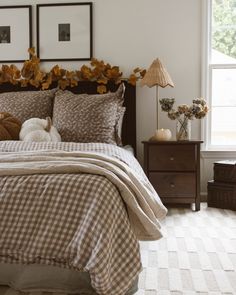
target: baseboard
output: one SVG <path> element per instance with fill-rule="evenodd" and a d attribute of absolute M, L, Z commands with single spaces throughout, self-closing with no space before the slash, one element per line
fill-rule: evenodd
<path fill-rule="evenodd" d="M 200 198 L 201 202 L 207 202 L 207 192 L 203 192 L 200 194 Z"/>

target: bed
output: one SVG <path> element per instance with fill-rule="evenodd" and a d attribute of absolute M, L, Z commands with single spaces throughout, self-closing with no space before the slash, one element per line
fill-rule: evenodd
<path fill-rule="evenodd" d="M 115 295 L 134 294 L 137 289 L 138 275 L 142 269 L 140 257 L 138 240 L 154 240 L 162 238 L 160 220 L 166 216 L 166 210 L 135 158 L 136 148 L 136 124 L 135 87 L 126 84 L 124 99 L 125 112 L 122 129 L 122 140 L 124 147 L 106 142 L 73 142 L 69 140 L 55 143 L 45 142 L 0 141 L 0 284 L 7 285 L 22 291 L 59 291 L 69 293 Z M 96 82 L 80 82 L 78 86 L 69 90 L 66 102 L 73 100 L 73 95 L 82 93 L 95 94 L 97 87 Z M 0 88 L 1 93 L 21 91 L 35 91 L 34 87 L 22 88 L 4 83 Z M 108 86 L 111 91 L 117 91 L 118 86 L 111 83 Z M 52 98 L 54 116 L 57 98 Z"/>

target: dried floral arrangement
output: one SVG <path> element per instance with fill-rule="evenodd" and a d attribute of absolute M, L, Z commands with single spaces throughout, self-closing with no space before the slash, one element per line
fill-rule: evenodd
<path fill-rule="evenodd" d="M 189 137 L 188 130 L 188 122 L 189 120 L 193 120 L 194 118 L 199 119 L 201 119 L 205 117 L 209 110 L 209 106 L 208 108 L 207 103 L 204 98 L 197 98 L 192 101 L 192 105 L 182 104 L 176 107 L 178 108 L 176 109 L 173 108 L 175 102 L 175 98 L 164 98 L 159 100 L 160 102 L 162 111 L 167 112 L 168 117 L 172 120 L 177 120 L 179 123 L 180 127 L 178 132 L 177 133 L 177 140 L 185 139 Z"/>
<path fill-rule="evenodd" d="M 181 115 L 183 115 L 185 119 L 193 120 L 194 118 L 199 119 L 201 119 L 205 117 L 209 110 L 209 109 L 206 102 L 204 98 L 198 98 L 194 99 L 192 105 L 182 104 L 177 107 L 177 110 L 173 109 L 174 104 L 176 99 L 172 98 L 161 98 L 160 101 L 162 111 L 167 112 L 170 119 L 173 120 L 179 119 Z"/>
<path fill-rule="evenodd" d="M 206 115 L 209 110 L 209 109 L 205 100 L 206 99 L 200 98 L 195 99 L 192 101 L 192 105 L 183 104 L 178 106 L 176 111 L 174 108 L 173 110 L 173 106 L 175 102 L 175 98 L 162 98 L 164 99 L 160 99 L 160 102 L 162 111 L 167 112 L 170 119 L 173 120 L 179 119 L 181 115 L 183 115 L 185 119 L 189 119 L 191 120 L 195 118 L 197 119 L 201 119 L 206 116 Z"/>
<path fill-rule="evenodd" d="M 143 78 L 146 72 L 146 69 L 135 68 L 128 78 L 124 78 L 119 66 L 113 66 L 108 63 L 106 63 L 102 60 L 98 60 L 94 58 L 90 61 L 90 66 L 82 65 L 80 69 L 73 71 L 66 70 L 56 65 L 48 72 L 43 71 L 40 67 L 40 60 L 37 56 L 34 48 L 30 48 L 29 51 L 31 59 L 24 62 L 22 69 L 18 69 L 16 65 L 2 65 L 0 72 L 0 84 L 4 83 L 19 84 L 23 87 L 30 85 L 43 90 L 48 89 L 52 83 L 57 83 L 59 88 L 64 89 L 67 87 L 74 87 L 78 85 L 79 81 L 95 81 L 99 84 L 97 90 L 98 93 L 107 93 L 107 83 L 111 81 L 117 84 L 125 80 L 134 86 L 138 80 Z"/>

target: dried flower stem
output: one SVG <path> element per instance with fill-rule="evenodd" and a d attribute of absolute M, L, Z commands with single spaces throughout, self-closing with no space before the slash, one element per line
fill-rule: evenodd
<path fill-rule="evenodd" d="M 185 116 L 183 120 L 180 119 L 182 118 L 177 118 L 177 120 L 180 124 L 179 131 L 178 129 L 177 127 L 176 138 L 178 140 L 188 140 L 190 137 L 188 126 L 189 122 L 189 119 L 186 117 Z"/>

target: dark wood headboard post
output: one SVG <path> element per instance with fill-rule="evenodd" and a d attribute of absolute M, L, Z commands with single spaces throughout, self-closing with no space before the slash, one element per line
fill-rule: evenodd
<path fill-rule="evenodd" d="M 124 105 L 126 108 L 126 112 L 124 118 L 123 126 L 122 131 L 122 135 L 123 143 L 131 145 L 134 149 L 136 155 L 137 150 L 136 143 L 136 87 L 126 83 L 126 87 Z"/>
<path fill-rule="evenodd" d="M 122 131 L 122 140 L 124 145 L 128 144 L 132 146 L 136 156 L 136 87 L 124 81 L 125 86 L 124 105 L 126 107 L 126 111 L 124 117 Z M 84 93 L 91 94 L 97 94 L 97 86 L 98 86 L 97 82 L 85 81 L 79 81 L 78 86 L 71 88 L 70 86 L 66 89 L 76 94 Z M 40 89 L 38 89 L 32 86 L 22 87 L 19 85 L 14 85 L 9 83 L 0 84 L 0 93 L 6 92 L 21 91 L 36 91 Z M 120 86 L 114 83 L 110 82 L 107 85 L 107 89 L 112 92 L 115 92 L 118 88 Z M 54 88 L 57 86 L 52 84 L 49 88 Z M 1 112 L 1 105 L 0 110 Z"/>

